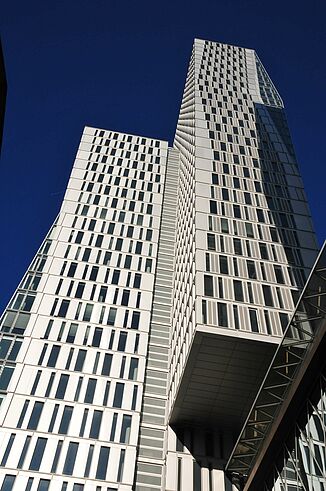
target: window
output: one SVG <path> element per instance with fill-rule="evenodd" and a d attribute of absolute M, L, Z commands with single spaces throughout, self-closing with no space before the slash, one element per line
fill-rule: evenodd
<path fill-rule="evenodd" d="M 74 466 L 75 465 L 76 457 L 78 449 L 78 443 L 74 442 L 70 442 L 69 445 L 62 473 L 65 475 L 72 475 Z"/>
<path fill-rule="evenodd" d="M 65 374 L 61 374 L 55 397 L 55 398 L 60 399 L 64 399 L 65 394 L 69 378 L 69 375 Z"/>
<path fill-rule="evenodd" d="M 14 367 L 5 366 L 2 371 L 0 377 L 0 390 L 5 390 L 7 389 L 14 371 Z"/>
<path fill-rule="evenodd" d="M 27 452 L 29 448 L 30 442 L 32 437 L 29 434 L 26 438 L 19 460 L 17 467 L 19 469 L 21 469 L 23 467 Z"/>
<path fill-rule="evenodd" d="M 246 222 L 245 225 L 246 233 L 247 237 L 251 238 L 255 238 L 254 237 L 253 225 L 250 223 Z"/>
<path fill-rule="evenodd" d="M 125 449 L 121 449 L 120 454 L 119 465 L 118 467 L 117 482 L 121 482 L 123 475 L 124 466 L 125 456 Z"/>
<path fill-rule="evenodd" d="M 114 441 L 116 429 L 117 423 L 118 413 L 114 413 L 113 415 L 111 428 L 110 437 L 110 441 Z"/>
<path fill-rule="evenodd" d="M 233 239 L 234 250 L 235 254 L 240 255 L 242 255 L 242 249 L 241 240 L 236 238 Z"/>
<path fill-rule="evenodd" d="M 285 313 L 280 312 L 279 315 L 282 331 L 284 333 L 286 329 L 288 322 L 288 315 Z"/>
<path fill-rule="evenodd" d="M 238 280 L 233 280 L 234 293 L 234 297 L 236 301 L 238 301 L 243 302 L 244 300 L 242 284 L 242 282 Z"/>
<path fill-rule="evenodd" d="M 135 311 L 132 313 L 131 328 L 132 329 L 138 329 L 140 320 L 140 312 Z"/>
<path fill-rule="evenodd" d="M 70 302 L 69 300 L 62 300 L 57 316 L 60 317 L 66 317 L 66 316 Z"/>
<path fill-rule="evenodd" d="M 130 433 L 131 428 L 132 416 L 128 415 L 123 415 L 123 419 L 121 428 L 120 439 L 120 443 L 124 443 L 128 444 L 129 443 Z"/>
<path fill-rule="evenodd" d="M 40 479 L 37 489 L 37 491 L 48 491 L 50 483 L 50 480 L 44 479 Z"/>
<path fill-rule="evenodd" d="M 104 358 L 101 374 L 102 375 L 110 376 L 110 373 L 112 361 L 112 354 L 109 354 L 105 353 Z"/>
<path fill-rule="evenodd" d="M 90 469 L 93 455 L 94 449 L 94 445 L 90 445 L 87 458 L 84 475 L 84 477 L 89 477 Z"/>
<path fill-rule="evenodd" d="M 218 321 L 218 325 L 223 327 L 227 327 L 228 325 L 227 308 L 226 304 L 218 302 L 217 305 Z"/>
<path fill-rule="evenodd" d="M 108 288 L 104 286 L 101 286 L 98 298 L 98 301 L 102 303 L 106 301 L 105 300 L 107 293 Z"/>
<path fill-rule="evenodd" d="M 254 261 L 249 260 L 248 259 L 246 263 L 247 265 L 247 269 L 248 277 L 251 279 L 255 279 L 257 278 L 255 265 Z"/>
<path fill-rule="evenodd" d="M 261 258 L 262 259 L 268 260 L 269 258 L 268 254 L 267 245 L 264 243 L 259 243 L 259 246 Z"/>
<path fill-rule="evenodd" d="M 204 295 L 207 296 L 214 296 L 213 285 L 213 277 L 208 275 L 204 275 Z"/>
<path fill-rule="evenodd" d="M 257 311 L 253 309 L 249 309 L 249 315 L 251 326 L 251 330 L 254 332 L 259 332 L 257 315 Z"/>
<path fill-rule="evenodd" d="M 110 448 L 109 447 L 101 446 L 100 451 L 96 473 L 96 479 L 105 480 L 106 478 L 107 469 L 110 450 Z"/>
<path fill-rule="evenodd" d="M 75 364 L 74 371 L 82 371 L 85 360 L 86 355 L 87 351 L 79 348 L 77 358 Z"/>
<path fill-rule="evenodd" d="M 135 380 L 137 379 L 138 365 L 138 358 L 134 358 L 132 357 L 130 361 L 130 364 L 128 378 L 130 380 Z"/>
<path fill-rule="evenodd" d="M 213 214 L 217 214 L 217 202 L 215 201 L 210 200 L 210 213 Z"/>
<path fill-rule="evenodd" d="M 91 317 L 93 309 L 93 304 L 91 304 L 87 303 L 85 309 L 83 317 L 83 321 L 89 322 L 91 319 Z"/>
<path fill-rule="evenodd" d="M 2 459 L 1 462 L 0 466 L 3 467 L 5 466 L 11 449 L 16 435 L 13 432 L 10 436 L 7 446 Z"/>
<path fill-rule="evenodd" d="M 219 258 L 220 273 L 224 274 L 228 274 L 228 264 L 227 257 L 222 255 L 220 255 Z"/>
<path fill-rule="evenodd" d="M 47 443 L 47 439 L 39 437 L 37 440 L 34 450 L 32 458 L 30 463 L 29 470 L 34 470 L 38 471 L 40 467 L 43 456 L 45 452 L 45 448 Z"/>
<path fill-rule="evenodd" d="M 93 402 L 97 381 L 96 379 L 90 378 L 88 381 L 84 402 L 86 403 L 90 403 L 91 404 Z"/>
<path fill-rule="evenodd" d="M 53 345 L 51 351 L 47 364 L 48 367 L 55 367 L 57 360 L 61 347 L 60 345 Z"/>
<path fill-rule="evenodd" d="M 113 403 L 112 406 L 117 408 L 121 408 L 122 404 L 123 396 L 124 392 L 124 388 L 125 384 L 117 382 L 116 385 Z"/>
<path fill-rule="evenodd" d="M 236 218 L 240 218 L 241 220 L 241 210 L 239 205 L 233 205 L 233 216 Z"/>
<path fill-rule="evenodd" d="M 140 289 L 141 283 L 141 274 L 137 273 L 135 273 L 133 287 L 138 289 L 139 287 Z"/>
<path fill-rule="evenodd" d="M 281 284 L 285 284 L 284 276 L 283 274 L 282 267 L 280 266 L 274 265 L 274 271 L 277 283 Z"/>
<path fill-rule="evenodd" d="M 127 333 L 123 332 L 120 332 L 119 340 L 117 350 L 122 352 L 125 351 L 126 344 L 127 338 Z"/>
<path fill-rule="evenodd" d="M 92 346 L 95 347 L 99 347 L 100 345 L 102 335 L 103 331 L 103 329 L 98 327 L 96 327 L 94 331 L 93 339 L 92 342 Z"/>
<path fill-rule="evenodd" d="M 210 250 L 215 251 L 216 249 L 215 239 L 215 235 L 213 234 L 209 234 L 208 232 L 207 237 L 207 244 L 208 250 Z"/>
<path fill-rule="evenodd" d="M 91 425 L 89 437 L 92 438 L 97 439 L 99 436 L 100 429 L 103 413 L 102 411 L 96 410 L 95 410 L 93 414 L 92 424 Z"/>
<path fill-rule="evenodd" d="M 266 306 L 270 306 L 272 307 L 274 306 L 273 301 L 271 289 L 271 287 L 267 285 L 262 285 L 264 300 Z"/>
<path fill-rule="evenodd" d="M 113 307 L 110 307 L 108 316 L 107 323 L 109 325 L 114 325 L 117 311 L 117 309 Z"/>
<path fill-rule="evenodd" d="M 36 430 L 38 425 L 39 420 L 43 409 L 44 403 L 42 402 L 35 402 L 30 418 L 29 422 L 27 426 L 27 429 L 34 430 Z"/>
<path fill-rule="evenodd" d="M 130 290 L 124 289 L 123 292 L 121 301 L 121 305 L 126 306 L 128 306 L 130 294 Z"/>
<path fill-rule="evenodd" d="M 14 475 L 6 474 L 3 481 L 1 488 L 1 491 L 12 491 L 14 483 L 16 476 Z"/>
<path fill-rule="evenodd" d="M 73 407 L 71 406 L 65 406 L 64 409 L 58 432 L 60 434 L 67 434 L 73 411 Z"/>
<path fill-rule="evenodd" d="M 67 343 L 74 343 L 74 342 L 78 327 L 78 324 L 74 323 L 71 323 L 69 329 L 66 340 Z"/>
<path fill-rule="evenodd" d="M 79 282 L 77 286 L 77 288 L 75 294 L 75 298 L 82 298 L 85 287 L 85 282 Z"/>
<path fill-rule="evenodd" d="M 221 230 L 223 233 L 227 233 L 228 235 L 229 231 L 229 224 L 227 219 L 225 218 L 221 218 Z"/>

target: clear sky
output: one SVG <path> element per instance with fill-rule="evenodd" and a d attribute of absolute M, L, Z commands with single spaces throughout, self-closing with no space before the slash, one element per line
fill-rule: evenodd
<path fill-rule="evenodd" d="M 276 0 L 272 1 L 256 0 L 55 0 L 1 0 L 0 22 L 8 83 L 8 93 L 0 180 L 1 260 L 0 308 L 8 301 L 59 210 L 83 127 L 87 125 L 158 138 L 172 142 L 190 53 L 194 37 L 254 48 L 258 53 L 283 98 L 319 241 L 325 239 L 325 89 L 326 3 L 320 0 Z"/>

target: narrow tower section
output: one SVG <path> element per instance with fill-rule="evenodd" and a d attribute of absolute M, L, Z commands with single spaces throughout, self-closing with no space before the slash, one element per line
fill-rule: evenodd
<path fill-rule="evenodd" d="M 198 425 L 222 433 L 225 457 L 245 418 L 274 351 L 286 326 L 298 295 L 316 255 L 317 245 L 280 97 L 257 56 L 253 50 L 195 39 L 174 144 L 180 152 L 175 278 L 174 283 L 170 394 L 170 424 L 179 428 Z"/>

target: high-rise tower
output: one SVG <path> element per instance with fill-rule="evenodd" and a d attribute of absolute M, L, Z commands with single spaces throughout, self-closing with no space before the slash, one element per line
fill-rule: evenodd
<path fill-rule="evenodd" d="M 5 311 L 1 321 L 0 481 L 1 491 L 156 491 L 209 491 L 227 489 L 230 484 L 222 472 L 281 337 L 316 255 L 317 246 L 283 109 L 282 101 L 254 51 L 195 39 L 173 149 L 163 141 L 89 127 L 85 128 L 59 215 Z"/>

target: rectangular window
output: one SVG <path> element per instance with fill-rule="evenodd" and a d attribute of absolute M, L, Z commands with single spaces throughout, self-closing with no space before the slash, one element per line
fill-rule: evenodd
<path fill-rule="evenodd" d="M 77 286 L 77 288 L 75 294 L 75 298 L 82 298 L 85 287 L 85 282 L 79 282 Z"/>
<path fill-rule="evenodd" d="M 125 449 L 121 449 L 120 454 L 119 465 L 118 467 L 117 482 L 121 482 L 123 477 L 124 466 L 125 456 Z"/>
<path fill-rule="evenodd" d="M 226 304 L 218 302 L 217 305 L 218 321 L 218 325 L 224 327 L 228 327 L 228 323 L 227 308 Z"/>
<path fill-rule="evenodd" d="M 47 439 L 39 437 L 37 440 L 34 450 L 32 458 L 30 463 L 29 470 L 33 470 L 38 471 L 40 467 L 43 456 L 45 452 L 45 448 L 47 443 Z"/>
<path fill-rule="evenodd" d="M 69 375 L 65 374 L 61 374 L 55 397 L 57 399 L 64 399 L 65 394 L 69 378 Z"/>
<path fill-rule="evenodd" d="M 13 367 L 5 366 L 0 376 L 0 390 L 5 390 L 7 389 L 10 382 L 11 378 L 13 374 L 14 369 Z"/>
<path fill-rule="evenodd" d="M 1 488 L 1 491 L 12 491 L 14 484 L 16 476 L 14 475 L 6 474 L 3 481 Z"/>
<path fill-rule="evenodd" d="M 267 285 L 262 285 L 264 300 L 266 306 L 270 306 L 273 307 L 274 305 L 272 295 L 271 287 Z"/>
<path fill-rule="evenodd" d="M 280 284 L 285 284 L 285 282 L 282 267 L 280 266 L 274 265 L 274 271 L 276 279 L 276 282 Z"/>
<path fill-rule="evenodd" d="M 97 380 L 95 379 L 90 378 L 88 381 L 84 402 L 87 403 L 93 403 L 94 396 L 97 382 Z"/>
<path fill-rule="evenodd" d="M 48 491 L 50 483 L 50 480 L 44 479 L 40 479 L 37 489 L 37 491 Z"/>
<path fill-rule="evenodd" d="M 120 332 L 119 340 L 117 350 L 123 352 L 125 351 L 126 344 L 127 338 L 127 333 L 123 332 Z"/>
<path fill-rule="evenodd" d="M 26 438 L 19 460 L 17 467 L 19 469 L 21 469 L 23 467 L 27 452 L 29 448 L 30 442 L 32 437 L 28 435 Z"/>
<path fill-rule="evenodd" d="M 110 307 L 108 316 L 107 323 L 109 325 L 114 325 L 117 311 L 117 309 L 113 307 Z"/>
<path fill-rule="evenodd" d="M 44 405 L 44 403 L 42 402 L 35 402 L 29 421 L 28 426 L 27 424 L 27 429 L 34 430 L 36 430 L 38 425 L 39 421 Z"/>
<path fill-rule="evenodd" d="M 69 329 L 66 340 L 67 343 L 74 343 L 74 342 L 78 327 L 78 324 L 74 323 L 71 323 Z"/>
<path fill-rule="evenodd" d="M 66 316 L 70 302 L 69 300 L 62 300 L 57 316 L 62 318 L 66 317 Z"/>
<path fill-rule="evenodd" d="M 207 236 L 207 246 L 208 250 L 216 251 L 215 235 L 213 234 L 208 233 Z"/>
<path fill-rule="evenodd" d="M 95 410 L 93 414 L 93 417 L 90 430 L 89 437 L 92 438 L 97 439 L 99 436 L 100 429 L 102 420 L 103 412 L 98 410 Z"/>
<path fill-rule="evenodd" d="M 227 256 L 220 255 L 219 258 L 220 273 L 224 274 L 228 274 L 229 273 L 228 269 L 228 265 Z"/>
<path fill-rule="evenodd" d="M 84 364 L 86 356 L 87 351 L 82 349 L 79 349 L 77 357 L 75 364 L 74 371 L 80 371 L 80 373 L 83 369 Z"/>
<path fill-rule="evenodd" d="M 137 379 L 138 365 L 138 358 L 134 358 L 132 357 L 130 361 L 130 364 L 128 378 L 130 380 L 135 380 Z"/>
<path fill-rule="evenodd" d="M 68 432 L 69 427 L 73 411 L 73 407 L 71 406 L 65 406 L 64 409 L 58 432 L 60 434 L 67 434 Z"/>
<path fill-rule="evenodd" d="M 123 419 L 121 428 L 120 439 L 120 443 L 124 443 L 128 444 L 129 443 L 130 433 L 131 428 L 132 416 L 128 415 L 123 415 Z"/>
<path fill-rule="evenodd" d="M 210 200 L 210 213 L 213 214 L 217 214 L 217 202 L 212 200 Z"/>
<path fill-rule="evenodd" d="M 10 436 L 7 446 L 2 459 L 1 462 L 0 466 L 3 467 L 5 466 L 10 452 L 16 435 L 13 432 Z"/>
<path fill-rule="evenodd" d="M 96 479 L 105 480 L 106 478 L 107 469 L 109 457 L 110 449 L 109 447 L 101 446 L 100 451 L 97 468 L 96 473 Z"/>
<path fill-rule="evenodd" d="M 263 243 L 259 243 L 259 246 L 261 258 L 262 259 L 268 260 L 269 258 L 267 247 L 267 245 Z"/>
<path fill-rule="evenodd" d="M 255 265 L 254 261 L 248 260 L 246 261 L 248 277 L 251 279 L 256 279 L 257 277 Z"/>
<path fill-rule="evenodd" d="M 134 310 L 132 314 L 131 325 L 131 329 L 138 329 L 140 320 L 140 312 L 135 311 Z"/>
<path fill-rule="evenodd" d="M 47 364 L 48 367 L 55 367 L 57 360 L 61 347 L 60 345 L 53 345 L 51 351 Z"/>
<path fill-rule="evenodd" d="M 90 445 L 87 458 L 84 475 L 84 477 L 89 477 L 90 469 L 92 461 L 94 450 L 94 445 Z"/>
<path fill-rule="evenodd" d="M 117 382 L 116 384 L 114 398 L 112 406 L 117 408 L 121 408 L 122 404 L 123 397 L 125 384 Z"/>
<path fill-rule="evenodd" d="M 91 304 L 87 303 L 85 309 L 83 317 L 83 321 L 89 322 L 91 319 L 91 317 L 93 309 L 93 304 Z"/>
<path fill-rule="evenodd" d="M 236 301 L 238 301 L 243 302 L 244 300 L 243 291 L 242 282 L 238 280 L 233 280 L 234 293 L 234 297 Z"/>
<path fill-rule="evenodd" d="M 254 332 L 259 332 L 258 322 L 257 315 L 257 311 L 253 309 L 249 309 L 249 314 L 251 326 L 251 330 Z"/>
<path fill-rule="evenodd" d="M 112 354 L 109 354 L 105 353 L 104 358 L 101 374 L 102 375 L 109 376 L 110 374 L 111 367 L 112 361 Z"/>
<path fill-rule="evenodd" d="M 236 238 L 234 238 L 233 241 L 234 249 L 234 253 L 238 255 L 242 255 L 242 249 L 241 240 Z"/>
<path fill-rule="evenodd" d="M 204 275 L 204 295 L 213 297 L 214 296 L 213 285 L 213 277 L 209 275 Z"/>
<path fill-rule="evenodd" d="M 69 445 L 62 473 L 65 475 L 72 475 L 75 463 L 79 444 L 75 442 L 70 442 Z"/>
<path fill-rule="evenodd" d="M 96 327 L 94 331 L 93 339 L 92 342 L 92 346 L 95 347 L 99 347 L 100 345 L 102 335 L 103 331 L 103 329 L 98 327 Z"/>

